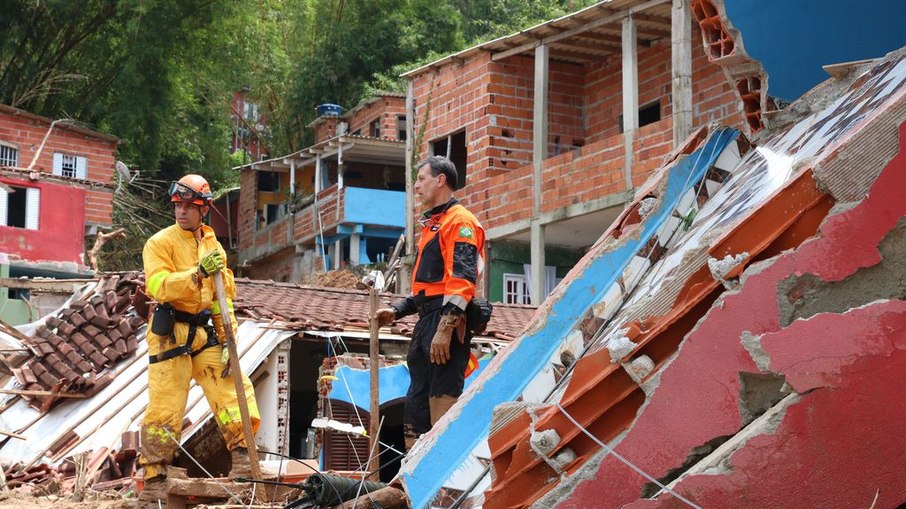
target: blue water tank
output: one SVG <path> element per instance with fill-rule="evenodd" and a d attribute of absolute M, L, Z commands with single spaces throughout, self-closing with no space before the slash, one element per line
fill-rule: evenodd
<path fill-rule="evenodd" d="M 343 110 L 342 106 L 335 104 L 326 103 L 316 106 L 316 112 L 318 116 L 328 116 L 337 117 L 341 115 Z"/>

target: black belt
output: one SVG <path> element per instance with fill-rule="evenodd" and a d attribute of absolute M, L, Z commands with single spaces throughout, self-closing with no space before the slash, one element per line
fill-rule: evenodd
<path fill-rule="evenodd" d="M 214 346 L 218 346 L 219 342 L 213 328 L 208 325 L 211 315 L 210 310 L 206 310 L 198 314 L 194 314 L 174 309 L 174 320 L 177 322 L 187 323 L 189 326 L 186 343 L 155 355 L 149 355 L 149 364 L 158 363 L 176 357 L 187 354 L 193 357 L 197 355 L 206 349 Z M 198 326 L 205 328 L 208 334 L 207 342 L 198 350 L 192 351 L 191 346 L 194 341 L 197 331 Z"/>
<path fill-rule="evenodd" d="M 443 296 L 441 295 L 427 297 L 422 293 L 414 295 L 414 299 L 417 310 L 420 317 L 439 309 L 443 306 Z"/>

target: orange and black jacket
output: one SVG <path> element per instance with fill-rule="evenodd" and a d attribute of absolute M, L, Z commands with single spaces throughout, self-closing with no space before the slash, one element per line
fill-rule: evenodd
<path fill-rule="evenodd" d="M 414 313 L 420 303 L 433 297 L 443 297 L 442 307 L 457 314 L 462 313 L 475 294 L 476 283 L 483 269 L 483 256 L 485 233 L 475 216 L 454 199 L 427 212 L 420 221 L 423 226 L 417 250 L 412 287 L 412 295 L 394 305 L 398 318 Z"/>

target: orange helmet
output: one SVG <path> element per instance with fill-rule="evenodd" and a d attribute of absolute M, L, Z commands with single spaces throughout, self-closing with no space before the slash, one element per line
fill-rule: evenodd
<path fill-rule="evenodd" d="M 168 193 L 171 198 L 171 202 L 191 203 L 196 205 L 203 206 L 210 205 L 212 198 L 212 193 L 208 183 L 202 176 L 195 174 L 187 174 L 178 181 L 172 181 Z"/>

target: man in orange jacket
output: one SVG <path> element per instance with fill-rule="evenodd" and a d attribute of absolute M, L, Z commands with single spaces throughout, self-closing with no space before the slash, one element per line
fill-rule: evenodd
<path fill-rule="evenodd" d="M 465 332 L 465 309 L 475 295 L 475 287 L 483 268 L 484 230 L 474 215 L 453 197 L 458 178 L 455 166 L 446 157 L 432 156 L 420 166 L 414 191 L 425 211 L 420 221 L 422 226 L 413 273 L 412 294 L 388 308 L 379 309 L 375 317 L 380 325 L 388 325 L 394 320 L 417 312 L 420 318 L 415 327 L 407 356 L 410 379 L 404 410 L 404 433 L 408 450 L 419 436 L 428 431 L 454 403 L 463 390 L 464 374 L 470 358 L 470 338 Z"/>
<path fill-rule="evenodd" d="M 234 381 L 224 369 L 228 364 L 228 351 L 223 345 L 225 333 L 220 307 L 210 276 L 219 271 L 223 273 L 225 289 L 234 335 L 237 327 L 231 303 L 237 292 L 232 273 L 227 267 L 225 251 L 216 238 L 213 229 L 202 223 L 210 207 L 212 195 L 209 185 L 202 176 L 190 174 L 171 184 L 169 195 L 174 207 L 175 224 L 153 235 L 145 244 L 143 256 L 147 292 L 156 302 L 155 311 L 150 320 L 146 337 L 150 356 L 148 374 L 149 402 L 141 428 L 141 459 L 145 482 L 141 500 L 165 500 L 166 468 L 179 444 L 190 382 L 194 378 L 204 393 L 231 454 L 232 466 L 230 477 L 249 476 L 251 467 L 244 437 Z M 260 420 L 252 385 L 247 376 L 242 376 L 253 429 L 257 430 Z"/>

